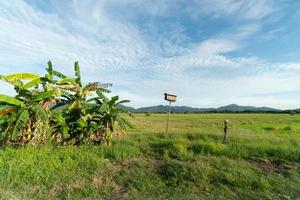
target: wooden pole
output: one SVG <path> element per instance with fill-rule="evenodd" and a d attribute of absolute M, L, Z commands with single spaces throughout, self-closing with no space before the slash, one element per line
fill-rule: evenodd
<path fill-rule="evenodd" d="M 171 101 L 169 101 L 169 105 L 168 112 L 167 121 L 166 134 L 168 133 L 169 126 L 169 122 L 171 107 Z"/>
<path fill-rule="evenodd" d="M 228 120 L 225 120 L 224 123 L 224 134 L 223 143 L 226 144 L 227 142 L 227 138 L 228 124 Z"/>

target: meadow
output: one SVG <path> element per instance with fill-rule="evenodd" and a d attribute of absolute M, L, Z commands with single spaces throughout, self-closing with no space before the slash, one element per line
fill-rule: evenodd
<path fill-rule="evenodd" d="M 300 199 L 300 115 L 270 114 L 171 114 L 169 134 L 165 134 L 166 122 L 166 114 L 134 114 L 134 118 L 128 118 L 135 126 L 124 134 L 120 134 L 112 139 L 112 146 L 101 145 L 57 146 L 51 144 L 38 147 L 7 148 L 0 151 L 0 199 L 296 199 Z M 228 144 L 222 144 L 224 122 L 225 118 L 229 121 Z"/>

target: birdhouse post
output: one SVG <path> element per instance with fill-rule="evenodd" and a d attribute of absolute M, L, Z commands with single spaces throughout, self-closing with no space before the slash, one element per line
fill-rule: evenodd
<path fill-rule="evenodd" d="M 166 133 L 168 133 L 169 125 L 169 121 L 171 109 L 171 102 L 176 102 L 177 98 L 177 96 L 172 94 L 164 93 L 165 98 L 164 99 L 169 102 L 168 112 L 167 121 Z"/>

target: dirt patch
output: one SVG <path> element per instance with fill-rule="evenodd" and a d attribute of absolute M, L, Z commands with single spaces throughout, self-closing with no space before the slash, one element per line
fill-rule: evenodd
<path fill-rule="evenodd" d="M 299 166 L 292 165 L 279 160 L 269 160 L 257 159 L 253 159 L 249 161 L 250 163 L 254 164 L 265 171 L 270 172 L 275 172 L 279 173 L 282 172 L 286 172 L 290 170 L 297 169 L 298 167 Z"/>
<path fill-rule="evenodd" d="M 10 191 L 6 190 L 4 190 L 0 189 L 0 199 L 7 199 L 16 200 L 21 199 L 20 195 Z"/>

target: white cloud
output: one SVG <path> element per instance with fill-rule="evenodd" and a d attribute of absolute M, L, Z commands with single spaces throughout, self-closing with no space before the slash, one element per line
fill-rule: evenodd
<path fill-rule="evenodd" d="M 178 102 L 174 105 L 187 105 L 197 107 L 216 107 L 228 104 L 235 103 L 243 105 L 270 106 L 277 108 L 291 108 L 300 107 L 300 103 L 295 99 L 286 98 L 284 94 L 289 92 L 296 93 L 300 93 L 300 76 L 296 76 L 292 77 L 288 76 L 280 76 L 277 74 L 264 74 L 266 75 L 238 77 L 226 80 L 220 80 L 201 77 L 189 77 L 185 76 L 177 77 L 169 77 L 165 80 L 142 81 L 131 90 L 129 91 L 120 92 L 121 96 L 128 98 L 132 101 L 130 105 L 138 107 L 147 105 L 164 104 L 163 96 L 162 94 L 167 91 L 168 92 L 178 94 Z M 264 94 L 282 94 L 274 96 Z"/>
<path fill-rule="evenodd" d="M 201 43 L 197 48 L 197 52 L 201 55 L 207 56 L 208 55 L 215 55 L 227 53 L 235 50 L 239 49 L 239 44 L 237 44 L 237 42 L 224 39 L 210 39 Z"/>
<path fill-rule="evenodd" d="M 74 1 L 67 3 L 63 1 L 52 1 L 53 11 L 46 13 L 20 1 L 0 1 L 0 64 L 0 73 L 4 74 L 19 71 L 34 71 L 41 74 L 48 59 L 52 59 L 54 64 L 64 72 L 71 73 L 73 61 L 79 60 L 82 67 L 82 71 L 86 82 L 94 80 L 114 83 L 115 93 L 120 94 L 121 98 L 132 99 L 132 106 L 143 106 L 163 103 L 162 94 L 167 91 L 178 94 L 180 98 L 178 104 L 198 106 L 218 106 L 229 103 L 255 103 L 266 102 L 268 98 L 270 103 L 282 102 L 282 106 L 295 105 L 294 101 L 281 99 L 277 101 L 272 97 L 255 97 L 267 93 L 282 93 L 292 91 L 298 91 L 300 84 L 298 75 L 290 72 L 299 69 L 299 63 L 271 63 L 255 57 L 238 57 L 228 56 L 229 53 L 235 52 L 243 48 L 245 40 L 261 31 L 262 24 L 261 20 L 277 10 L 273 1 L 263 0 L 238 1 L 234 0 L 205 0 L 195 1 L 182 9 L 181 5 L 186 1 L 177 0 L 173 1 L 141 1 L 134 0 L 110 1 Z M 196 41 L 189 37 L 187 27 L 177 21 L 167 27 L 159 28 L 155 18 L 159 17 L 168 18 L 180 10 L 190 17 L 197 14 L 197 19 L 210 15 L 217 17 L 236 16 L 245 22 L 238 25 L 233 29 L 222 31 Z M 144 18 L 152 18 L 149 22 L 141 27 L 136 20 Z M 1 92 L 10 92 L 6 86 L 1 88 Z"/>
<path fill-rule="evenodd" d="M 196 1 L 201 9 L 201 12 L 203 12 L 208 15 L 212 15 L 217 18 L 221 17 L 225 15 L 230 16 L 235 15 L 236 19 L 247 19 L 258 20 L 268 16 L 279 9 L 275 4 L 275 1 L 271 0 L 221 0 L 223 1 L 215 0 L 199 0 L 201 1 Z M 200 12 L 199 15 L 201 15 Z"/>
<path fill-rule="evenodd" d="M 63 65 L 70 65 L 70 61 L 79 60 L 85 66 L 95 70 L 98 66 L 104 68 L 108 66 L 114 67 L 123 65 L 128 66 L 139 60 L 140 57 L 144 57 L 146 53 L 145 45 L 138 32 L 135 28 L 130 26 L 113 22 L 106 18 L 102 18 L 98 21 L 98 16 L 94 17 L 93 26 L 100 28 L 93 33 L 97 37 L 91 37 L 71 32 L 64 26 L 64 22 L 54 15 L 46 15 L 41 12 L 32 9 L 26 4 L 21 4 L 19 1 L 14 4 L 1 5 L 2 12 L 0 14 L 0 25 L 1 29 L 0 36 L 0 47 L 5 51 L 7 55 L 0 58 L 1 63 L 9 63 L 14 66 L 19 66 L 39 63 L 44 62 L 50 58 Z M 84 26 L 85 21 L 78 21 L 79 24 L 74 27 Z M 13 14 L 18 12 L 18 16 Z M 90 31 L 89 26 L 86 31 Z M 15 9 L 14 13 L 10 12 Z M 95 13 L 99 12 L 96 9 Z"/>

